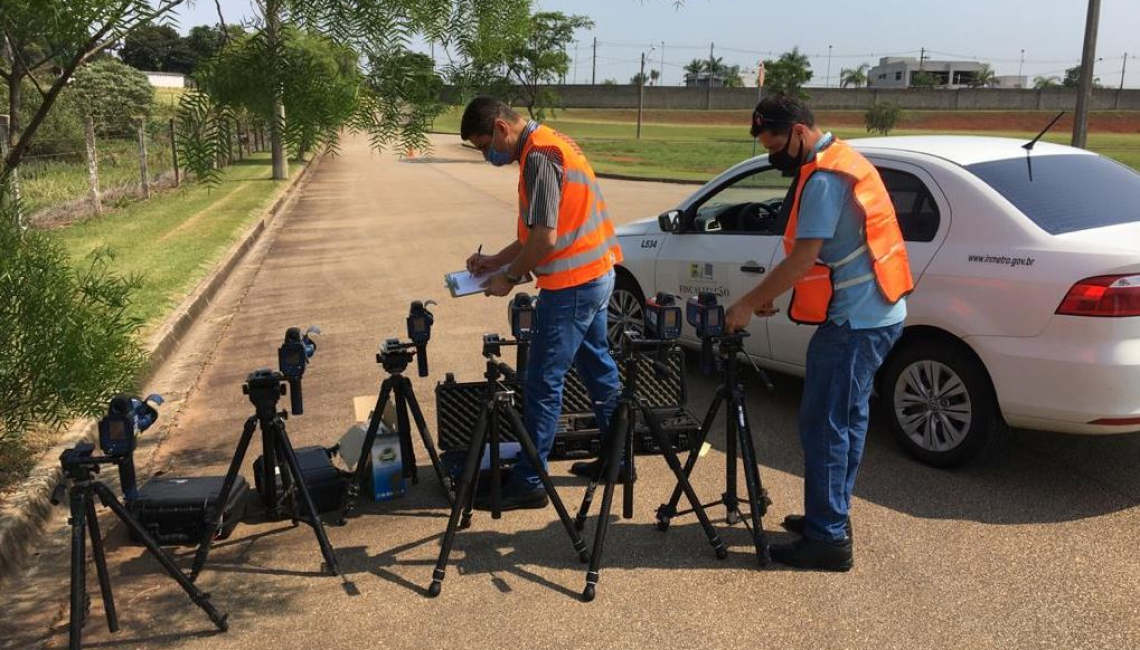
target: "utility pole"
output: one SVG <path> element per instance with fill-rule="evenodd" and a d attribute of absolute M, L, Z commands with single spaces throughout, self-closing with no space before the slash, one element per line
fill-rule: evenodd
<path fill-rule="evenodd" d="M 707 76 L 706 79 L 706 110 L 711 110 L 712 69 L 714 58 L 714 50 L 715 44 L 710 41 L 710 51 Z"/>
<path fill-rule="evenodd" d="M 919 71 L 924 71 L 925 51 L 924 46 L 920 51 Z"/>
<path fill-rule="evenodd" d="M 644 98 L 645 76 L 645 54 L 644 51 L 641 55 L 639 81 L 639 100 L 638 105 L 637 128 L 636 139 L 640 139 L 641 134 L 642 118 Z"/>
<path fill-rule="evenodd" d="M 664 59 L 665 55 L 665 42 L 661 40 L 661 47 L 662 47 L 660 60 L 659 79 L 658 78 L 659 85 L 664 86 L 664 67 L 665 63 Z"/>
<path fill-rule="evenodd" d="M 1089 0 L 1079 84 L 1071 145 L 1075 147 L 1085 148 L 1087 143 L 1089 110 L 1092 98 L 1094 75 L 1095 53 L 1101 0 Z"/>
<path fill-rule="evenodd" d="M 829 45 L 828 48 L 827 71 L 826 76 L 825 87 L 830 88 L 830 73 L 832 53 L 832 45 Z"/>
<path fill-rule="evenodd" d="M 595 36 L 593 39 L 593 55 L 591 85 L 596 85 L 596 73 L 597 51 L 597 39 Z"/>
<path fill-rule="evenodd" d="M 1025 59 L 1025 49 L 1022 47 L 1021 52 L 1018 75 L 1018 81 L 1019 87 L 1023 87 L 1022 80 L 1024 63 Z"/>
<path fill-rule="evenodd" d="M 574 40 L 575 47 L 574 64 L 573 81 L 575 85 L 578 83 L 578 71 L 579 49 L 579 40 Z"/>
<path fill-rule="evenodd" d="M 1123 91 L 1124 87 L 1125 78 L 1127 62 L 1128 58 L 1128 54 L 1126 51 L 1123 56 L 1120 85 L 1119 90 Z"/>

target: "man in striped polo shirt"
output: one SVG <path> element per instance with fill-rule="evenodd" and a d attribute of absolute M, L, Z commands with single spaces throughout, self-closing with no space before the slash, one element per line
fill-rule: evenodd
<path fill-rule="evenodd" d="M 599 427 L 604 431 L 616 406 L 620 390 L 618 370 L 609 350 L 607 335 L 607 308 L 615 277 L 613 267 L 622 257 L 595 175 L 581 150 L 571 139 L 543 125 L 524 119 L 496 98 L 478 97 L 468 105 L 461 120 L 461 136 L 481 151 L 487 161 L 497 166 L 520 164 L 517 238 L 494 255 L 472 255 L 467 261 L 468 269 L 479 275 L 507 265 L 506 270 L 493 276 L 486 285 L 486 295 L 505 296 L 529 273 L 536 275 L 538 288 L 537 325 L 525 374 L 525 422 L 545 466 L 554 439 L 561 410 L 565 374 L 574 363 L 594 404 Z M 515 467 L 511 481 L 502 492 L 502 509 L 546 507 L 548 500 L 534 468 L 524 456 Z M 476 499 L 476 507 L 490 507 Z"/>

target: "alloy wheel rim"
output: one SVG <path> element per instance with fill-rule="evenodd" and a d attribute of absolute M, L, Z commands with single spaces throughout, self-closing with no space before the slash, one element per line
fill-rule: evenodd
<path fill-rule="evenodd" d="M 922 449 L 933 452 L 946 452 L 958 447 L 965 439 L 972 422 L 972 402 L 968 391 L 960 376 L 947 365 L 933 360 L 921 360 L 906 366 L 896 382 L 894 396 L 895 417 L 905 434 Z"/>
<path fill-rule="evenodd" d="M 622 333 L 627 329 L 632 329 L 640 333 L 643 328 L 643 313 L 641 303 L 633 293 L 626 290 L 613 290 L 608 308 L 608 317 L 607 334 L 612 346 L 620 343 Z"/>

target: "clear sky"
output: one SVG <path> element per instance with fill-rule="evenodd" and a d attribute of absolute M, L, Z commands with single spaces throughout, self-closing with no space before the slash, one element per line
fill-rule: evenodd
<path fill-rule="evenodd" d="M 810 54 L 814 75 L 812 86 L 827 82 L 828 50 L 831 46 L 830 82 L 836 86 L 840 69 L 865 62 L 873 65 L 883 55 L 918 56 L 923 47 L 933 59 L 975 59 L 990 63 L 998 74 L 1017 74 L 1024 48 L 1024 75 L 1062 75 L 1065 68 L 1079 63 L 1087 8 L 1086 0 L 786 0 L 687 0 L 678 8 L 669 0 L 535 0 L 538 9 L 586 15 L 595 21 L 594 29 L 580 31 L 569 51 L 574 58 L 567 82 L 590 83 L 593 62 L 592 43 L 597 38 L 597 81 L 611 77 L 624 84 L 638 69 L 640 53 L 653 47 L 646 67 L 662 69 L 665 85 L 680 85 L 685 64 L 693 58 L 708 56 L 710 42 L 726 63 L 753 69 L 758 59 L 772 57 L 795 46 Z M 1102 0 L 1096 73 L 1106 87 L 1120 84 L 1124 52 L 1129 53 L 1125 87 L 1140 87 L 1140 0 Z M 198 0 L 182 11 L 179 28 L 184 33 L 193 25 L 218 22 L 213 0 Z M 220 0 L 227 22 L 254 16 L 250 0 Z"/>

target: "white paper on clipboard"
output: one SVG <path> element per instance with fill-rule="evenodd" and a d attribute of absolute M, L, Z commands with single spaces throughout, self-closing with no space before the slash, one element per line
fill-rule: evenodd
<path fill-rule="evenodd" d="M 488 280 L 497 273 L 507 270 L 510 265 L 505 265 L 499 269 L 491 271 L 481 275 L 474 275 L 466 270 L 445 274 L 445 284 L 453 297 L 459 297 L 481 293 L 485 290 L 485 286 Z M 523 284 L 530 282 L 533 278 L 528 273 L 523 280 Z"/>

